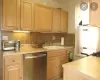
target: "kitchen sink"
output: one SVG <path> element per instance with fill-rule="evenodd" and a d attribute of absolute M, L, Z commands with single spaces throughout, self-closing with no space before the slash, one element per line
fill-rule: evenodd
<path fill-rule="evenodd" d="M 42 48 L 49 49 L 64 49 L 64 46 L 45 46 Z"/>

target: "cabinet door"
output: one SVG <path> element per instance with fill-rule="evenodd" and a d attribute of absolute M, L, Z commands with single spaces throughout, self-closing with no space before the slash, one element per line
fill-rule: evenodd
<path fill-rule="evenodd" d="M 11 65 L 5 66 L 5 78 L 4 76 L 5 79 L 3 80 L 23 80 L 23 76 L 21 72 L 22 72 L 21 69 L 22 71 L 20 64 L 15 64 Z"/>
<path fill-rule="evenodd" d="M 68 62 L 68 58 L 67 54 L 65 55 L 63 55 L 59 57 L 59 74 L 61 78 L 63 75 L 63 69 L 62 65 Z"/>
<path fill-rule="evenodd" d="M 68 32 L 68 12 L 62 11 L 61 9 L 61 32 Z"/>
<path fill-rule="evenodd" d="M 53 22 L 52 31 L 55 32 L 60 32 L 61 30 L 61 10 L 57 9 L 53 9 Z"/>
<path fill-rule="evenodd" d="M 47 32 L 51 31 L 52 23 L 52 9 L 41 5 L 36 4 L 35 7 L 35 31 L 43 32 Z"/>
<path fill-rule="evenodd" d="M 3 25 L 2 29 L 9 30 L 16 30 L 20 28 L 20 0 L 3 0 Z"/>
<path fill-rule="evenodd" d="M 50 58 L 47 62 L 47 80 L 56 79 L 58 76 L 58 67 L 59 63 L 57 58 L 53 57 L 54 58 Z"/>
<path fill-rule="evenodd" d="M 92 10 L 94 9 L 90 8 L 90 25 L 100 27 L 100 9 L 99 11 L 100 5 L 100 0 L 90 0 L 90 6 L 92 2 L 96 2 L 98 5 L 98 6 L 97 10 Z"/>
<path fill-rule="evenodd" d="M 34 18 L 33 20 L 34 16 L 33 17 L 34 14 L 34 7 L 33 9 L 34 5 L 33 2 L 32 2 L 29 0 L 22 0 L 21 5 L 21 29 L 23 30 L 27 30 L 32 31 L 33 30 Z"/>

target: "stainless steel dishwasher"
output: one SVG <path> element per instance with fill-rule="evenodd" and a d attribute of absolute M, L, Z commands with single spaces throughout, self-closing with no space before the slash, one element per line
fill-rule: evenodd
<path fill-rule="evenodd" d="M 40 53 L 25 54 L 24 57 L 24 80 L 46 80 L 46 72 L 47 58 L 47 53 L 45 52 L 42 52 Z"/>

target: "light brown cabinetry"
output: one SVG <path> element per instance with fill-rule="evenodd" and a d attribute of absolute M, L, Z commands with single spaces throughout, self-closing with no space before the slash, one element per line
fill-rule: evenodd
<path fill-rule="evenodd" d="M 35 7 L 35 31 L 40 32 L 50 32 L 51 31 L 52 23 L 52 9 L 48 7 L 42 5 L 36 4 Z"/>
<path fill-rule="evenodd" d="M 4 78 L 3 80 L 23 80 L 23 64 L 22 59 L 23 59 L 21 55 L 15 55 L 13 56 L 8 56 L 4 57 L 3 62 L 4 65 L 3 66 L 4 70 L 3 68 L 4 72 L 3 70 Z"/>
<path fill-rule="evenodd" d="M 100 27 L 100 15 L 99 17 L 100 13 L 100 9 L 99 11 L 100 5 L 100 0 L 90 0 L 90 6 L 92 2 L 94 2 L 98 4 L 98 6 L 97 10 L 92 10 L 94 9 L 90 7 L 90 25 Z M 95 4 L 94 5 L 95 7 Z"/>
<path fill-rule="evenodd" d="M 21 30 L 27 30 L 32 31 L 34 26 L 34 2 L 33 4 L 32 0 L 21 0 Z"/>
<path fill-rule="evenodd" d="M 3 25 L 2 29 L 7 30 L 24 30 L 38 32 L 65 32 L 63 33 L 67 32 L 68 28 L 68 13 L 60 9 L 51 8 L 43 5 L 38 4 L 34 4 L 32 0 L 3 0 Z"/>
<path fill-rule="evenodd" d="M 61 11 L 61 32 L 66 32 L 64 33 L 68 32 L 68 12 L 66 12 L 62 10 Z"/>
<path fill-rule="evenodd" d="M 53 20 L 52 31 L 55 32 L 60 32 L 63 33 L 61 32 L 67 33 L 68 31 L 68 12 L 66 12 L 60 9 L 53 9 Z"/>
<path fill-rule="evenodd" d="M 66 51 L 67 50 L 59 50 L 55 51 L 49 51 L 47 55 L 47 80 L 52 80 L 62 77 L 63 74 L 61 73 L 63 72 L 62 69 L 62 64 L 69 62 L 68 61 L 68 57 Z"/>
<path fill-rule="evenodd" d="M 59 9 L 53 9 L 53 20 L 52 31 L 55 32 L 61 32 L 61 10 Z"/>
<path fill-rule="evenodd" d="M 48 64 L 47 67 L 47 72 L 48 70 L 47 76 L 47 80 L 48 80 L 52 79 L 50 80 L 54 79 L 59 78 L 59 73 L 58 69 L 59 63 L 58 58 L 54 57 L 55 58 L 50 58 L 47 63 Z"/>
<path fill-rule="evenodd" d="M 3 25 L 2 29 L 7 30 L 18 30 L 20 27 L 20 0 L 3 0 Z"/>
<path fill-rule="evenodd" d="M 64 54 L 66 55 L 61 55 L 59 58 L 59 76 L 62 77 L 63 77 L 63 69 L 62 65 L 68 62 L 68 55 Z"/>

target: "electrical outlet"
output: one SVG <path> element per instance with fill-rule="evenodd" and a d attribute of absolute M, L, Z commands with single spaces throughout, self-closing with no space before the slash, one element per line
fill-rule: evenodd
<path fill-rule="evenodd" d="M 54 36 L 52 36 L 52 40 L 55 40 L 57 38 Z"/>
<path fill-rule="evenodd" d="M 8 36 L 2 36 L 2 40 L 8 40 Z"/>

